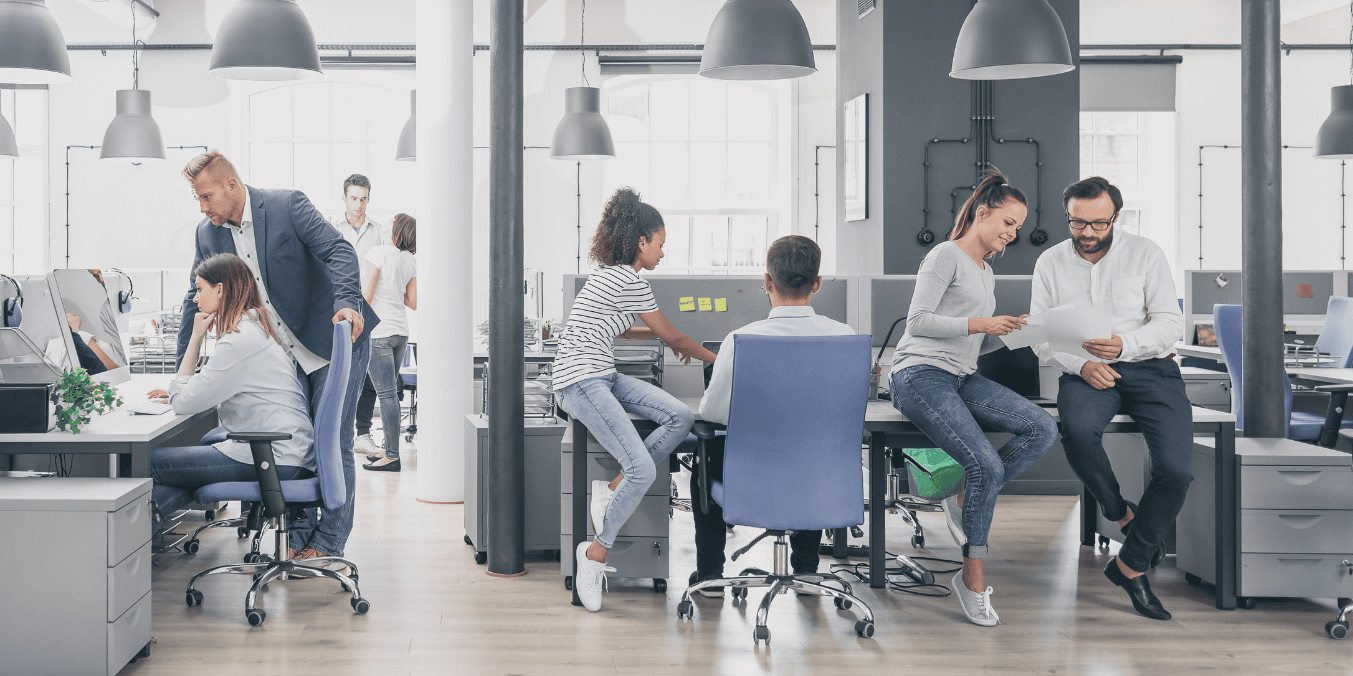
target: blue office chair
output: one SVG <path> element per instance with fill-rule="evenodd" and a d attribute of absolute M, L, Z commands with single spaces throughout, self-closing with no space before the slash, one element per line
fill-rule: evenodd
<path fill-rule="evenodd" d="M 417 371 L 408 374 L 400 373 L 401 390 L 410 392 L 409 424 L 404 431 L 404 441 L 410 441 L 417 432 L 416 418 L 417 414 Z M 404 354 L 403 367 L 417 366 L 417 343 L 409 343 Z"/>
<path fill-rule="evenodd" d="M 1243 431 L 1244 410 L 1242 360 L 1242 306 L 1217 304 L 1214 308 L 1214 323 L 1219 346 L 1231 381 L 1232 412 L 1236 415 L 1236 431 Z M 1284 378 L 1284 414 L 1288 421 L 1286 437 L 1293 440 L 1315 443 L 1320 439 L 1326 418 L 1316 414 L 1292 410 L 1292 387 L 1290 379 Z M 1353 427 L 1353 421 L 1342 421 L 1340 427 Z"/>
<path fill-rule="evenodd" d="M 360 596 L 357 566 L 342 557 L 319 557 L 298 564 L 288 559 L 289 522 L 305 509 L 320 507 L 339 509 L 347 499 L 340 448 L 341 420 L 351 363 L 351 324 L 345 321 L 335 325 L 329 370 L 314 420 L 314 452 L 319 476 L 300 480 L 278 481 L 271 442 L 290 438 L 286 433 L 230 433 L 228 439 L 250 442 L 258 482 L 221 482 L 201 487 L 194 496 L 198 502 L 237 500 L 261 502 L 270 527 L 276 531 L 276 553 L 272 556 L 263 555 L 254 562 L 219 566 L 197 573 L 187 585 L 186 602 L 189 607 L 201 606 L 204 595 L 194 587 L 197 581 L 206 576 L 226 573 L 255 575 L 254 583 L 246 596 L 246 616 L 251 626 L 260 626 L 266 618 L 265 611 L 256 607 L 256 598 L 259 591 L 272 581 L 289 577 L 328 577 L 340 582 L 344 590 L 352 594 L 351 607 L 359 614 L 366 614 L 371 604 Z M 342 564 L 349 571 L 346 575 L 318 566 L 332 563 Z"/>
<path fill-rule="evenodd" d="M 754 642 L 770 640 L 766 619 L 773 599 L 791 590 L 832 597 L 839 610 L 858 604 L 864 617 L 855 624 L 856 634 L 869 639 L 874 633 L 873 615 L 868 606 L 852 594 L 850 584 L 834 574 L 791 574 L 787 534 L 792 531 L 845 528 L 863 523 L 861 444 L 870 376 L 870 336 L 768 336 L 736 335 L 730 415 L 726 438 L 723 481 L 711 483 L 702 475 L 702 510 L 711 498 L 722 506 L 727 523 L 768 529 L 732 557 L 733 561 L 764 537 L 775 536 L 774 572 L 748 568 L 739 576 L 699 581 L 687 588 L 677 608 L 678 617 L 692 617 L 691 594 L 705 587 L 731 587 L 735 599 L 745 599 L 749 587 L 770 587 L 757 612 Z M 697 436 L 706 442 L 717 434 L 712 424 L 696 422 Z M 700 444 L 701 468 L 706 468 L 704 443 Z"/>
<path fill-rule="evenodd" d="M 1326 320 L 1314 347 L 1318 354 L 1334 358 L 1319 365 L 1336 368 L 1346 368 L 1353 367 L 1353 298 L 1336 296 L 1330 296 L 1327 307 Z"/>

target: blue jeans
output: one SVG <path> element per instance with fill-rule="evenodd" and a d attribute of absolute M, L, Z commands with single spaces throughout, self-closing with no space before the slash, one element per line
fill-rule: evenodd
<path fill-rule="evenodd" d="M 166 520 L 176 512 L 192 502 L 196 490 L 209 484 L 221 482 L 257 482 L 257 475 L 253 464 L 238 462 L 211 446 L 163 447 L 150 449 L 150 474 L 154 482 L 153 495 L 162 521 Z M 302 466 L 276 465 L 278 478 L 283 481 L 313 477 L 314 473 Z"/>
<path fill-rule="evenodd" d="M 963 512 L 963 531 L 968 540 L 964 554 L 966 558 L 983 559 L 988 550 L 987 539 L 999 490 L 1044 454 L 1057 439 L 1057 426 L 1049 414 L 1020 395 L 979 375 L 957 376 L 932 366 L 912 366 L 892 375 L 891 392 L 893 404 L 935 444 L 963 466 L 965 473 Z M 1017 435 L 998 450 L 994 449 L 983 431 L 984 427 L 990 431 L 1011 433 Z"/>
<path fill-rule="evenodd" d="M 383 446 L 385 457 L 393 460 L 399 458 L 399 447 L 401 431 L 401 412 L 398 395 L 401 382 L 399 372 L 407 345 L 408 337 L 400 335 L 371 339 L 371 350 L 370 361 L 367 371 L 370 381 L 375 386 L 380 406 L 384 438 Z"/>
<path fill-rule="evenodd" d="M 590 378 L 571 384 L 558 393 L 560 407 L 584 424 L 605 449 L 620 463 L 623 478 L 616 489 L 596 540 L 608 549 L 612 547 L 620 529 L 637 508 L 646 492 L 656 478 L 656 463 L 665 460 L 687 436 L 693 425 L 695 415 L 686 405 L 658 387 L 625 375 L 612 374 Z M 627 413 L 640 415 L 661 425 L 645 439 L 641 439 Z"/>
<path fill-rule="evenodd" d="M 370 355 L 371 341 L 364 333 L 352 347 L 352 362 L 347 384 L 340 430 L 340 456 L 347 494 L 345 504 L 335 511 L 325 508 L 307 510 L 308 519 L 292 528 L 290 538 L 290 546 L 298 550 L 311 546 L 330 556 L 342 556 L 346 542 L 352 530 L 355 498 L 355 465 L 353 456 L 356 406 L 365 380 Z M 309 403 L 312 420 L 316 412 L 329 370 L 328 365 L 307 375 L 297 365 L 297 372 Z"/>

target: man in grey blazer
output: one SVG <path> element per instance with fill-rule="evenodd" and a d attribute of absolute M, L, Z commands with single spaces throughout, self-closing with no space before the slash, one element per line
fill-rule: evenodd
<path fill-rule="evenodd" d="M 244 185 L 230 161 L 214 150 L 192 158 L 183 171 L 206 218 L 197 225 L 194 267 L 209 255 L 231 252 L 241 257 L 253 273 L 285 351 L 293 358 L 313 416 L 328 373 L 328 359 L 332 352 L 332 325 L 346 319 L 353 324 L 352 368 L 348 379 L 341 431 L 343 467 L 348 496 L 345 505 L 337 510 L 322 509 L 305 523 L 291 531 L 290 546 L 298 559 L 342 555 L 353 525 L 355 472 L 352 450 L 356 404 L 369 361 L 369 332 L 379 321 L 360 294 L 359 262 L 354 249 L 322 216 L 302 192 L 289 190 L 262 190 Z M 197 310 L 192 287 L 184 299 L 177 358 L 182 359 Z"/>

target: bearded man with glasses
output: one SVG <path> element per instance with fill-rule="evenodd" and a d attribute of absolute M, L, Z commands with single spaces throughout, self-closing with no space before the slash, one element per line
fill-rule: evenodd
<path fill-rule="evenodd" d="M 1164 558 L 1163 540 L 1181 509 L 1192 478 L 1192 410 L 1172 348 L 1183 331 L 1183 316 L 1179 307 L 1170 266 L 1162 250 L 1150 239 L 1114 230 L 1123 202 L 1120 190 L 1101 177 L 1093 177 L 1068 185 L 1063 194 L 1071 238 L 1047 250 L 1038 260 L 1034 271 L 1030 312 L 1036 314 L 1060 306 L 1112 305 L 1112 337 L 1087 341 L 1081 347 L 1096 359 L 1055 351 L 1046 343 L 1033 348 L 1040 358 L 1062 370 L 1057 400 L 1064 449 L 1072 468 L 1098 502 L 1106 519 L 1117 522 L 1126 537 L 1119 554 L 1105 566 L 1104 575 L 1127 592 L 1136 612 L 1153 619 L 1168 620 L 1172 617 L 1151 590 L 1146 573 Z M 1105 426 L 1120 412 L 1135 419 L 1146 441 L 1152 464 L 1150 482 L 1137 505 L 1124 500 L 1101 441 Z"/>

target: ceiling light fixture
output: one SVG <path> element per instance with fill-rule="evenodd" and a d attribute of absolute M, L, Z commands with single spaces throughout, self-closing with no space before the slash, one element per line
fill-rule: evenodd
<path fill-rule="evenodd" d="M 702 53 L 699 74 L 705 77 L 729 80 L 772 80 L 802 77 L 817 72 L 810 38 L 804 19 L 790 0 L 728 0 L 720 10 L 710 27 Z"/>
<path fill-rule="evenodd" d="M 1353 84 L 1332 87 L 1331 92 L 1331 113 L 1319 128 L 1314 143 L 1314 155 L 1319 158 L 1344 160 L 1353 158 Z M 1353 55 L 1353 23 L 1350 24 L 1350 51 Z M 1353 65 L 1350 65 L 1350 81 L 1353 81 Z M 1353 14 L 1353 4 L 1350 4 L 1350 13 Z"/>
<path fill-rule="evenodd" d="M 152 116 L 150 91 L 139 89 L 139 50 L 143 44 L 136 36 L 135 10 L 133 5 L 132 38 L 133 89 L 116 91 L 116 115 L 107 128 L 101 145 L 100 158 L 137 162 L 166 159 L 166 149 L 158 126 Z"/>
<path fill-rule="evenodd" d="M 0 0 L 0 82 L 18 84 L 54 84 L 64 82 L 72 78 L 65 41 L 60 28 L 43 0 Z"/>
<path fill-rule="evenodd" d="M 4 117 L 0 114 L 0 157 L 18 157 L 18 152 L 16 138 L 12 128 Z"/>
<path fill-rule="evenodd" d="M 977 0 L 960 29 L 954 52 L 950 76 L 958 79 L 977 80 L 1002 80 L 1038 77 L 1068 72 L 1075 68 L 1066 32 L 1058 14 L 1046 0 Z"/>
<path fill-rule="evenodd" d="M 237 0 L 227 11 L 217 32 L 212 50 L 209 71 L 211 75 L 228 79 L 269 81 L 304 79 L 322 74 L 317 46 L 312 28 L 304 13 L 294 0 Z"/>
<path fill-rule="evenodd" d="M 411 90 L 410 95 L 410 116 L 402 130 L 397 145 L 396 160 L 403 161 L 416 161 L 416 90 Z"/>
<path fill-rule="evenodd" d="M 565 113 L 556 127 L 551 143 L 550 154 L 551 159 L 576 161 L 612 159 L 616 155 L 613 141 L 608 125 L 600 113 L 600 89 L 591 86 L 587 79 L 585 51 L 580 50 L 583 86 L 565 89 Z M 582 1 L 580 44 L 585 44 L 585 18 L 586 0 Z"/>

